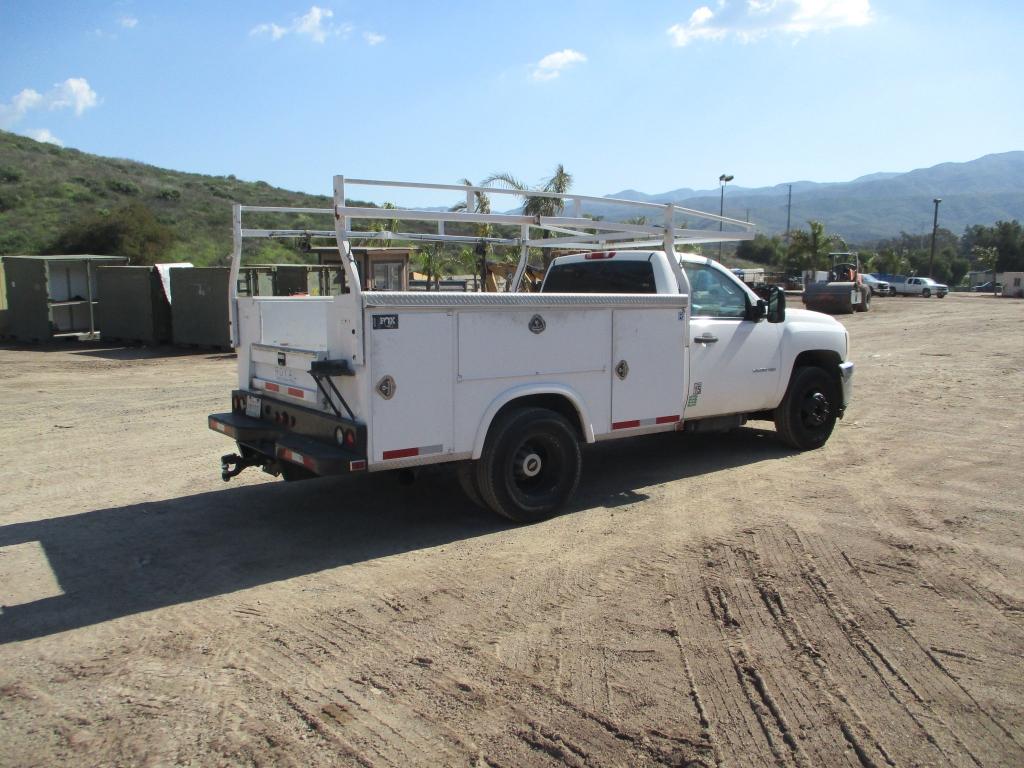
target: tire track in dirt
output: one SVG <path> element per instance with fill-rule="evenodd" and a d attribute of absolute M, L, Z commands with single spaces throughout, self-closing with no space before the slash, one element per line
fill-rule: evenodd
<path fill-rule="evenodd" d="M 912 628 L 911 622 L 901 617 L 892 603 L 874 587 L 862 570 L 845 551 L 841 551 L 842 558 L 873 598 L 889 612 L 897 625 L 932 663 L 959 691 L 988 722 L 989 738 L 997 742 L 1001 750 L 1008 754 L 1016 751 L 1024 761 L 1024 751 L 1018 738 L 989 711 L 967 688 L 961 681 L 960 677 L 952 673 L 945 663 L 938 657 L 940 653 L 954 658 L 965 659 L 967 655 L 959 652 L 943 649 L 938 649 L 925 643 Z M 924 579 L 921 583 L 945 602 L 949 604 L 949 595 L 947 591 Z M 971 588 L 964 579 L 962 583 Z"/>
<path fill-rule="evenodd" d="M 635 731 L 570 700 L 564 695 L 504 666 L 489 654 L 431 642 L 404 632 L 405 619 L 364 613 L 335 626 L 327 614 L 292 627 L 274 626 L 269 642 L 261 642 L 247 658 L 246 668 L 274 689 L 290 691 L 288 705 L 315 734 L 339 744 L 346 754 L 368 764 L 411 765 L 441 762 L 460 763 L 472 759 L 491 765 L 533 764 L 539 755 L 569 765 L 614 765 L 625 751 L 634 755 L 633 764 L 681 764 L 700 760 L 706 745 L 677 734 Z M 495 708 L 516 715 L 494 723 L 487 713 Z M 408 658 L 411 647 L 426 655 Z M 333 645 L 322 638 L 335 635 Z"/>
<path fill-rule="evenodd" d="M 781 551 L 776 535 L 779 529 L 757 530 L 754 537 L 757 553 L 763 553 L 767 563 L 767 569 L 747 549 L 742 552 L 750 577 L 755 584 L 764 606 L 773 619 L 778 630 L 795 656 L 794 662 L 790 666 L 798 670 L 808 689 L 817 691 L 832 714 L 843 736 L 855 753 L 862 768 L 875 768 L 883 764 L 895 766 L 896 762 L 882 743 L 878 735 L 869 725 L 846 689 L 836 679 L 826 659 L 813 643 L 801 621 L 799 611 L 791 610 L 777 583 L 777 579 L 769 571 L 773 564 L 772 554 Z"/>
<path fill-rule="evenodd" d="M 789 542 L 801 564 L 803 578 L 846 638 L 883 683 L 889 696 L 896 701 L 921 731 L 928 742 L 939 750 L 948 763 L 957 765 L 964 756 L 975 765 L 983 765 L 978 757 L 965 743 L 960 733 L 930 703 L 935 700 L 928 691 L 927 697 L 921 693 L 897 659 L 888 653 L 864 628 L 864 621 L 858 619 L 818 566 L 816 561 L 828 562 L 824 547 L 813 551 L 807 544 L 806 537 L 794 530 Z M 888 626 L 898 629 L 896 622 L 883 606 L 877 606 L 876 613 L 881 612 L 889 621 L 877 616 L 871 618 L 874 626 Z M 842 573 L 833 561 L 829 570 L 836 573 Z"/>
<path fill-rule="evenodd" d="M 697 714 L 703 740 L 710 746 L 716 767 L 721 766 L 723 762 L 723 757 L 714 725 L 711 720 L 696 681 L 691 664 L 681 637 L 681 627 L 680 614 L 669 578 L 666 574 L 665 581 L 666 605 L 668 606 L 671 623 L 669 633 L 674 640 L 679 653 L 680 661 L 684 669 L 689 690 L 689 697 Z"/>

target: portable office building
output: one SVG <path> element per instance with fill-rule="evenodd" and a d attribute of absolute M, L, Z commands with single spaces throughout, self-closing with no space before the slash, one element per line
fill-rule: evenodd
<path fill-rule="evenodd" d="M 405 247 L 353 247 L 351 251 L 361 278 L 363 290 L 390 291 L 409 291 L 409 266 L 412 249 Z M 316 254 L 322 265 L 340 265 L 340 256 L 336 246 L 315 246 L 310 250 Z M 343 292 L 343 288 L 337 292 Z"/>
<path fill-rule="evenodd" d="M 128 258 L 119 256 L 73 255 L 47 255 L 43 256 L 4 256 L 3 261 L 8 307 L 9 334 L 21 342 L 42 342 L 61 337 L 95 338 L 100 327 L 97 322 L 97 308 L 101 298 L 97 283 L 97 270 L 99 266 L 125 264 Z"/>

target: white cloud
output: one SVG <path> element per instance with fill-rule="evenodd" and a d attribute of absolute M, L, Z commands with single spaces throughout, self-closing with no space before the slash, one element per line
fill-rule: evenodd
<path fill-rule="evenodd" d="M 557 78 L 563 69 L 573 64 L 587 62 L 587 57 L 582 53 L 571 48 L 545 55 L 536 65 L 532 74 L 534 80 L 545 81 Z"/>
<path fill-rule="evenodd" d="M 307 14 L 297 19 L 295 25 L 295 33 L 310 37 L 314 42 L 323 43 L 326 39 L 329 30 L 330 20 L 333 16 L 333 11 L 316 6 L 312 6 Z"/>
<path fill-rule="evenodd" d="M 313 5 L 308 12 L 293 19 L 286 27 L 275 23 L 262 23 L 250 29 L 250 35 L 255 36 L 268 37 L 272 40 L 277 41 L 289 34 L 306 37 L 312 41 L 322 45 L 330 36 L 348 36 L 351 32 L 353 27 L 349 24 L 336 24 L 332 21 L 334 14 L 333 10 Z"/>
<path fill-rule="evenodd" d="M 256 26 L 250 31 L 250 35 L 257 36 L 268 36 L 273 40 L 278 40 L 288 33 L 288 30 L 275 24 L 269 23 L 264 23 Z"/>
<path fill-rule="evenodd" d="M 719 0 L 716 11 L 706 5 L 698 7 L 686 22 L 672 25 L 667 31 L 674 46 L 682 47 L 699 40 L 720 40 L 732 36 L 743 42 L 751 42 L 774 33 L 784 34 L 799 37 L 843 27 L 854 27 L 867 25 L 874 19 L 869 0 L 747 0 L 742 3 L 730 3 Z"/>
<path fill-rule="evenodd" d="M 33 89 L 24 89 L 13 97 L 9 103 L 0 103 L 0 128 L 9 128 L 19 122 L 32 110 L 43 109 L 54 110 L 73 109 L 76 116 L 80 116 L 88 109 L 96 106 L 99 102 L 98 95 L 84 78 L 70 78 L 60 83 L 56 84 L 45 94 L 41 94 Z"/>
<path fill-rule="evenodd" d="M 385 41 L 385 36 L 377 33 L 367 31 L 363 33 L 364 39 L 368 45 L 375 46 Z"/>
<path fill-rule="evenodd" d="M 98 105 L 98 97 L 85 78 L 69 78 L 62 83 L 55 85 L 48 95 L 48 109 L 53 110 L 73 107 L 76 116 L 81 116 L 85 110 Z"/>
<path fill-rule="evenodd" d="M 41 129 L 32 129 L 25 131 L 25 135 L 39 142 L 52 144 L 63 147 L 64 143 L 50 132 L 50 130 L 45 128 Z"/>
<path fill-rule="evenodd" d="M 137 18 L 125 16 L 126 17 L 122 17 L 118 20 L 118 24 L 122 27 L 126 29 L 134 29 L 139 23 Z"/>

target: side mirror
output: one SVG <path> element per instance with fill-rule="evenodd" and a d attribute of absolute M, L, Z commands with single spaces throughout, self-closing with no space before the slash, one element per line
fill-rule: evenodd
<path fill-rule="evenodd" d="M 753 304 L 749 304 L 748 306 L 746 319 L 758 322 L 767 316 L 767 302 L 763 299 L 759 299 Z"/>
<path fill-rule="evenodd" d="M 785 292 L 782 286 L 776 285 L 772 285 L 769 290 L 767 305 L 767 319 L 769 323 L 780 323 L 785 321 L 785 305 L 786 303 Z"/>

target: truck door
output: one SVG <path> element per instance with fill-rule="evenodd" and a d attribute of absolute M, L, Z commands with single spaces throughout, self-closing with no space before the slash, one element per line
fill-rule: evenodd
<path fill-rule="evenodd" d="M 680 420 L 683 401 L 685 342 L 683 334 L 686 325 L 681 310 L 661 308 L 657 309 L 618 309 L 613 311 L 612 376 L 612 430 L 674 424 Z"/>
<path fill-rule="evenodd" d="M 689 382 L 684 417 L 689 419 L 726 414 L 752 412 L 772 407 L 779 383 L 780 351 L 783 325 L 746 320 L 748 300 L 746 292 L 725 273 L 708 265 L 684 264 L 691 285 L 690 360 Z"/>

